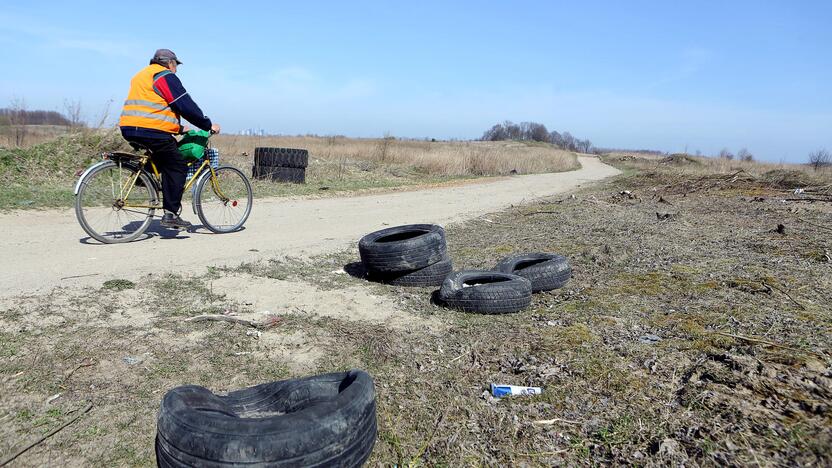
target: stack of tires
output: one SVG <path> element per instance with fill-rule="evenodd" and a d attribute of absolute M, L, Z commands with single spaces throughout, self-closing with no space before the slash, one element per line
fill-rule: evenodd
<path fill-rule="evenodd" d="M 225 396 L 216 395 L 202 387 L 191 385 L 174 388 L 166 394 L 162 401 L 157 423 L 156 454 L 158 467 L 223 467 L 256 466 L 287 467 L 305 466 L 326 467 L 357 467 L 362 465 L 371 454 L 377 434 L 375 393 L 372 378 L 361 370 L 352 370 L 347 372 L 327 374 L 299 379 L 272 382 L 232 392 Z"/>
<path fill-rule="evenodd" d="M 560 255 L 543 253 L 526 253 L 507 257 L 502 260 L 490 271 L 477 270 L 456 272 L 448 276 L 438 292 L 438 301 L 446 306 L 464 311 L 488 314 L 500 314 L 520 311 L 531 304 L 532 293 L 553 290 L 564 286 L 571 276 L 571 268 L 566 258 Z"/>
<path fill-rule="evenodd" d="M 268 180 L 280 182 L 305 183 L 306 176 L 305 172 L 308 165 L 308 151 L 304 149 L 278 148 L 266 147 L 257 147 L 254 151 L 254 164 L 252 170 L 252 175 L 254 179 Z"/>
<path fill-rule="evenodd" d="M 388 228 L 368 234 L 359 240 L 360 258 L 369 279 L 375 281 L 393 285 L 418 287 L 439 286 L 452 271 L 452 262 L 447 252 L 444 228 L 431 224 L 414 224 Z"/>
<path fill-rule="evenodd" d="M 441 286 L 434 296 L 436 302 L 447 307 L 469 312 L 489 314 L 500 314 L 516 312 L 524 309 L 530 305 L 533 293 L 547 291 L 563 287 L 571 277 L 571 268 L 567 259 L 560 255 L 548 253 L 523 253 L 504 258 L 491 270 L 470 270 L 454 272 L 452 262 L 448 254 L 444 230 L 441 226 L 430 224 L 413 224 L 388 228 L 368 234 L 359 240 L 359 254 L 368 280 L 394 285 L 422 287 Z"/>

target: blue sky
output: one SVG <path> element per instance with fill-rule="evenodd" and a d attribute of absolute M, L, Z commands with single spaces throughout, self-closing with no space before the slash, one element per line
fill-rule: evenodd
<path fill-rule="evenodd" d="M 0 107 L 15 97 L 25 99 L 29 108 L 61 109 L 65 99 L 80 99 L 87 120 L 97 120 L 110 100 L 110 115 L 118 114 L 131 76 L 146 64 L 156 47 L 171 48 L 184 63 L 177 75 L 207 114 L 230 132 L 252 127 L 283 134 L 311 133 L 377 137 L 387 132 L 402 137 L 477 138 L 489 126 L 502 120 L 533 121 L 592 140 L 598 146 L 712 153 L 746 147 L 761 160 L 805 161 L 808 151 L 832 146 L 832 1 L 816 1 L 580 2 L 394 2 L 188 2 L 85 2 L 34 1 L 4 4 L 0 12 L 0 43 L 5 71 L 0 79 Z"/>

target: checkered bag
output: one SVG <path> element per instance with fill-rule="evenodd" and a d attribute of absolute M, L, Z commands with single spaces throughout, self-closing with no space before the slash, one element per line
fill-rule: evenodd
<path fill-rule="evenodd" d="M 215 169 L 219 166 L 219 150 L 216 148 L 206 148 L 203 158 L 192 162 L 188 164 L 187 180 L 190 180 L 196 173 L 196 172 L 203 163 L 205 156 L 208 156 L 210 166 Z"/>

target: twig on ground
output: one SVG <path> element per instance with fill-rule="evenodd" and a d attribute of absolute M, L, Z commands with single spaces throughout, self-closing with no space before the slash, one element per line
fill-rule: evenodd
<path fill-rule="evenodd" d="M 804 350 L 784 345 L 768 340 L 741 335 L 718 331 L 714 331 L 713 333 L 722 336 L 745 341 L 752 343 L 756 343 L 802 353 L 808 353 L 822 358 L 826 358 L 823 355 L 809 350 Z"/>
<path fill-rule="evenodd" d="M 590 197 L 583 200 L 585 201 L 599 205 L 609 207 L 614 207 L 614 205 L 598 200 L 594 197 Z"/>
<path fill-rule="evenodd" d="M 536 211 L 534 212 L 524 213 L 523 216 L 529 216 L 539 214 L 558 214 L 558 212 L 556 211 Z"/>
<path fill-rule="evenodd" d="M 553 419 L 543 420 L 538 420 L 533 422 L 533 424 L 538 425 L 552 425 L 558 423 L 563 423 L 567 424 L 578 425 L 582 424 L 581 422 L 557 418 Z"/>
<path fill-rule="evenodd" d="M 19 450 L 11 456 L 0 463 L 0 467 L 4 466 L 13 461 L 21 455 L 68 426 L 75 422 L 92 409 L 94 403 L 90 402 L 88 404 L 77 416 L 41 437 L 27 446 Z"/>
<path fill-rule="evenodd" d="M 441 423 L 452 406 L 448 405 L 443 413 L 437 419 L 432 431 L 428 437 L 423 443 L 418 452 L 413 456 L 411 460 L 408 464 L 408 467 L 415 467 L 419 465 L 418 461 L 429 447 L 430 443 L 435 436 Z"/>
<path fill-rule="evenodd" d="M 832 227 L 830 227 L 814 223 L 801 218 L 796 218 L 799 219 L 797 220 L 810 225 L 816 227 L 827 230 L 832 231 Z"/>
<path fill-rule="evenodd" d="M 85 360 L 70 371 L 66 373 L 63 380 L 64 382 L 70 378 L 75 372 L 82 368 L 93 366 L 97 362 L 92 360 L 88 361 Z"/>
<path fill-rule="evenodd" d="M 539 457 L 557 455 L 569 452 L 565 449 L 560 450 L 552 451 L 545 452 L 525 453 L 518 453 L 519 456 L 532 457 Z"/>
<path fill-rule="evenodd" d="M 258 322 L 225 315 L 213 314 L 209 314 L 207 315 L 199 315 L 185 319 L 186 322 L 220 321 L 234 323 L 258 329 L 268 329 L 277 325 L 281 320 L 277 317 L 262 322 Z"/>
<path fill-rule="evenodd" d="M 101 273 L 94 273 L 92 274 L 78 275 L 68 276 L 60 278 L 60 280 L 72 279 L 79 278 L 97 276 Z"/>
<path fill-rule="evenodd" d="M 787 198 L 783 200 L 788 201 L 793 201 L 808 202 L 812 203 L 813 202 L 832 202 L 832 199 L 828 199 L 816 198 L 809 197 L 807 198 Z"/>
<path fill-rule="evenodd" d="M 461 354 L 458 356 L 452 359 L 448 362 L 448 364 L 452 363 L 460 359 L 468 354 L 468 352 L 464 352 L 466 353 Z"/>
<path fill-rule="evenodd" d="M 511 227 L 511 225 L 494 221 L 490 219 L 483 217 L 478 217 L 480 218 L 476 218 L 476 219 L 492 224 L 503 226 Z"/>
<path fill-rule="evenodd" d="M 806 310 L 806 307 L 801 303 L 795 299 L 790 295 L 788 291 L 775 285 L 770 284 L 763 280 L 762 284 L 784 294 L 795 304 L 803 310 Z"/>

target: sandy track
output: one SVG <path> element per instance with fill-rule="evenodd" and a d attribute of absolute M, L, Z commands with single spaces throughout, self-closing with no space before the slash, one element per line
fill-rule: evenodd
<path fill-rule="evenodd" d="M 585 183 L 616 175 L 619 171 L 591 157 L 579 157 L 582 168 L 572 172 L 518 176 L 491 182 L 433 189 L 325 199 L 274 199 L 256 200 L 245 230 L 234 234 L 218 235 L 203 232 L 183 233 L 176 237 L 164 237 L 154 234 L 144 240 L 122 245 L 102 245 L 89 240 L 78 224 L 72 210 L 16 212 L 0 215 L 0 254 L 5 262 L 0 275 L 0 297 L 52 289 L 57 286 L 99 285 L 107 279 L 118 278 L 134 279 L 148 273 L 160 273 L 178 270 L 201 272 L 206 265 L 235 265 L 247 261 L 285 255 L 305 256 L 339 250 L 357 241 L 363 234 L 388 226 L 413 223 L 432 223 L 445 224 L 462 221 L 532 199 L 569 191 Z M 199 222 L 186 207 L 184 218 Z"/>

